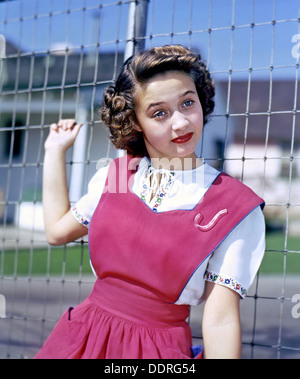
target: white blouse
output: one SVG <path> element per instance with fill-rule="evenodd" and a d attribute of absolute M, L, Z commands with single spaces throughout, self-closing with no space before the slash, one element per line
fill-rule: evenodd
<path fill-rule="evenodd" d="M 205 284 L 207 280 L 227 287 L 237 292 L 242 298 L 246 297 L 247 292 L 255 277 L 263 258 L 265 249 L 265 223 L 263 214 L 260 207 L 257 207 L 244 219 L 237 225 L 215 250 L 213 254 L 204 261 L 196 270 L 186 285 L 175 304 L 183 304 L 196 305 L 202 302 Z M 206 163 L 195 169 L 182 171 L 157 170 L 150 166 L 150 162 L 147 158 L 143 158 L 140 163 L 132 187 L 132 192 L 139 196 L 153 211 L 162 212 L 178 209 L 192 210 L 199 202 L 219 174 L 219 172 Z M 96 172 L 89 184 L 87 194 L 80 199 L 72 209 L 73 214 L 79 222 L 88 227 L 91 219 L 103 192 L 109 168 L 105 167 Z M 160 184 L 154 197 L 149 183 L 157 183 L 156 182 L 158 172 L 160 176 Z M 158 186 L 153 184 L 153 188 Z"/>

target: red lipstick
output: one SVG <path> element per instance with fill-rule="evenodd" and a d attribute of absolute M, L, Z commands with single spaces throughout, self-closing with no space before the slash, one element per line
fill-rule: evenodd
<path fill-rule="evenodd" d="M 178 144 L 188 143 L 186 142 L 190 141 L 193 136 L 193 133 L 188 133 L 184 135 L 176 138 L 171 141 Z"/>

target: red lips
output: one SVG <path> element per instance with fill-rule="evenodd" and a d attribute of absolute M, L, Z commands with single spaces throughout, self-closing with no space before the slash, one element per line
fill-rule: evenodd
<path fill-rule="evenodd" d="M 193 136 L 193 133 L 188 133 L 184 135 L 176 138 L 171 141 L 178 144 L 188 143 L 186 142 L 190 141 Z"/>

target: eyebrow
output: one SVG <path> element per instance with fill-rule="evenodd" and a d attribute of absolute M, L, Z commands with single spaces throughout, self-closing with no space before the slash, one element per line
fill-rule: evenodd
<path fill-rule="evenodd" d="M 162 102 L 152 103 L 147 107 L 146 111 L 150 110 L 152 108 L 156 107 L 165 103 L 165 101 L 160 101 Z M 189 90 L 185 92 L 181 95 L 180 94 L 180 98 L 184 97 L 190 94 L 192 94 L 196 95 L 196 92 L 192 90 Z"/>

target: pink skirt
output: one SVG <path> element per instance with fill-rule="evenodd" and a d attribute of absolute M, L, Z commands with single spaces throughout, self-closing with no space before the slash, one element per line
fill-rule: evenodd
<path fill-rule="evenodd" d="M 191 358 L 195 349 L 190 347 L 192 342 L 190 327 L 185 320 L 189 314 L 189 306 L 164 303 L 137 295 L 120 288 L 112 286 L 98 279 L 91 294 L 85 301 L 75 308 L 66 311 L 35 358 L 40 359 L 176 359 Z M 195 358 L 202 359 L 203 355 L 201 349 L 195 350 L 199 353 Z"/>

